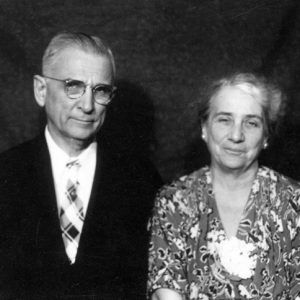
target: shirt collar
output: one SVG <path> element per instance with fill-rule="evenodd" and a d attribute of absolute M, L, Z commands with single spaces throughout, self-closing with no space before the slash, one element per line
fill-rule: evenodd
<path fill-rule="evenodd" d="M 49 150 L 52 163 L 56 166 L 60 166 L 64 167 L 68 162 L 76 160 L 79 160 L 80 164 L 82 165 L 89 161 L 90 157 L 95 155 L 96 154 L 97 146 L 97 142 L 95 141 L 93 142 L 84 150 L 76 157 L 71 157 L 62 150 L 57 144 L 52 137 L 49 131 L 48 126 L 46 126 L 45 131 L 45 136 L 46 140 Z"/>

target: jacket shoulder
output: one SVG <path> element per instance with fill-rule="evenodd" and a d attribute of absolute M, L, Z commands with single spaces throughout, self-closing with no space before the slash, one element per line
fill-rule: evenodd
<path fill-rule="evenodd" d="M 15 176 L 20 172 L 25 172 L 40 155 L 42 150 L 46 145 L 44 141 L 42 135 L 36 138 L 23 143 L 1 153 L 0 156 L 0 178 L 7 178 L 11 176 Z"/>

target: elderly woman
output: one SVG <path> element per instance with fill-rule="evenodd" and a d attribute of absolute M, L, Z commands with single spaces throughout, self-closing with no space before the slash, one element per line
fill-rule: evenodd
<path fill-rule="evenodd" d="M 206 143 L 211 156 L 211 164 L 162 188 L 157 197 L 153 216 L 150 222 L 151 238 L 149 254 L 149 273 L 148 290 L 152 300 L 203 299 L 297 299 L 300 289 L 300 185 L 281 174 L 264 166 L 259 166 L 258 157 L 261 151 L 268 146 L 268 141 L 279 118 L 283 112 L 284 102 L 280 90 L 261 77 L 251 74 L 240 73 L 217 81 L 210 88 L 201 110 L 202 138 Z"/>

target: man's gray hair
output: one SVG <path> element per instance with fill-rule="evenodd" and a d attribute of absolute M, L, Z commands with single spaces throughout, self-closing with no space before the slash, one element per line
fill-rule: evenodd
<path fill-rule="evenodd" d="M 114 80 L 116 75 L 115 61 L 111 50 L 108 46 L 103 40 L 96 36 L 91 36 L 87 34 L 79 32 L 60 32 L 53 37 L 47 47 L 44 53 L 42 60 L 42 72 L 44 76 L 50 70 L 56 59 L 57 55 L 67 48 L 73 47 L 84 51 L 85 52 L 101 56 L 107 57 L 110 61 L 112 67 L 113 77 Z"/>

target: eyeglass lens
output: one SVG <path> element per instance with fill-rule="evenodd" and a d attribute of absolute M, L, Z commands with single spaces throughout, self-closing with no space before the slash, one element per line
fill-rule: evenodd
<path fill-rule="evenodd" d="M 83 94 L 85 91 L 85 85 L 83 82 L 74 80 L 69 80 L 71 81 L 66 82 L 65 87 L 66 85 L 66 90 L 69 97 L 74 99 L 78 98 L 83 95 Z"/>
<path fill-rule="evenodd" d="M 84 82 L 76 80 L 71 80 L 67 82 L 66 83 L 66 90 L 67 94 L 70 98 L 75 99 L 80 97 L 84 94 L 86 89 L 86 85 Z M 112 94 L 113 90 L 113 88 L 109 86 L 103 85 L 97 85 L 92 89 L 94 98 L 97 101 L 103 102 L 107 102 L 110 98 Z"/>

